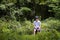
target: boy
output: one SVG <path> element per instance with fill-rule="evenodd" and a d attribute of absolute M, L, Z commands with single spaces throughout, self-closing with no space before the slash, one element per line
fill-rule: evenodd
<path fill-rule="evenodd" d="M 38 16 L 36 16 L 35 19 L 34 24 L 33 22 L 34 26 L 34 35 L 38 32 L 40 32 L 41 23 L 38 18 Z"/>

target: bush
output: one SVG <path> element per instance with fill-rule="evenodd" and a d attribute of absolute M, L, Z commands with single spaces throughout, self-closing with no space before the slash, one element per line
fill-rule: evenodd
<path fill-rule="evenodd" d="M 55 19 L 51 18 L 48 18 L 50 19 L 46 19 L 43 23 L 42 21 L 42 28 L 52 30 L 53 29 L 57 29 L 55 30 L 60 31 L 59 27 L 60 29 L 60 20 Z"/>
<path fill-rule="evenodd" d="M 27 21 L 25 21 L 22 23 L 21 24 L 22 28 L 20 29 L 19 29 L 23 34 L 27 34 L 31 35 L 33 32 L 33 24 L 29 21 L 25 20 Z"/>
<path fill-rule="evenodd" d="M 60 33 L 55 30 L 50 31 L 48 32 L 49 31 L 45 32 L 42 32 L 37 34 L 36 39 L 38 36 L 38 40 L 59 40 L 60 38 L 59 36 L 58 36 Z M 58 33 L 59 33 L 59 34 L 58 34 Z"/>
<path fill-rule="evenodd" d="M 60 33 L 55 30 L 50 31 L 48 32 L 49 31 L 45 32 L 41 32 L 36 35 L 20 35 L 20 38 L 18 39 L 23 40 L 60 40 L 60 34 L 59 36 Z"/>
<path fill-rule="evenodd" d="M 42 31 L 40 32 L 35 35 L 33 35 L 33 24 L 29 21 L 27 21 L 27 20 L 22 23 L 15 21 L 7 21 L 9 22 L 0 20 L 0 40 L 60 40 L 60 34 L 59 29 L 60 31 L 59 26 L 60 28 L 60 24 L 59 20 L 51 18 L 49 18 L 44 21 L 42 21 L 42 26 L 40 27 L 44 30 L 40 30 Z"/>
<path fill-rule="evenodd" d="M 0 40 L 8 40 L 10 38 L 13 40 L 13 36 L 16 34 L 17 36 L 16 32 L 17 34 L 16 30 L 21 27 L 20 23 L 16 21 L 10 21 L 8 22 L 0 20 Z"/>

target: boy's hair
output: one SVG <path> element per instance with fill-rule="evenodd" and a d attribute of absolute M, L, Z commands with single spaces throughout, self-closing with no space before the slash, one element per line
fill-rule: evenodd
<path fill-rule="evenodd" d="M 38 16 L 35 16 L 35 19 L 38 19 Z"/>

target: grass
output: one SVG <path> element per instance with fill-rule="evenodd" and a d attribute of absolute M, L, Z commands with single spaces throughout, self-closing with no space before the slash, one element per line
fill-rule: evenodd
<path fill-rule="evenodd" d="M 0 20 L 0 40 L 60 40 L 60 31 L 59 33 L 60 28 L 59 30 L 60 25 L 60 21 L 59 20 L 51 19 L 47 19 L 43 21 L 42 20 L 42 24 L 41 28 L 42 28 L 41 32 L 40 32 L 35 35 L 33 35 L 33 23 L 29 22 L 31 21 L 25 21 L 22 25 L 20 22 L 14 21 L 7 21 L 9 22 Z"/>

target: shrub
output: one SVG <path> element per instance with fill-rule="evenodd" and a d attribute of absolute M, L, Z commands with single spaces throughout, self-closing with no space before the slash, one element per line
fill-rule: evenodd
<path fill-rule="evenodd" d="M 42 23 L 42 28 L 52 30 L 53 29 L 57 29 L 55 30 L 60 31 L 59 27 L 60 29 L 60 20 L 55 19 L 51 18 L 53 19 L 50 18 L 48 19 L 47 19 L 43 22 Z"/>
<path fill-rule="evenodd" d="M 20 30 L 23 34 L 32 34 L 33 32 L 33 24 L 29 21 L 25 20 L 27 21 L 25 21 L 22 23 L 21 24 L 22 28 L 18 30 Z"/>
<path fill-rule="evenodd" d="M 48 32 L 49 31 L 45 32 L 42 32 L 37 34 L 36 39 L 38 36 L 38 40 L 59 40 L 60 38 L 59 36 L 58 36 L 60 33 L 55 30 L 50 31 Z M 58 33 L 59 33 L 59 34 L 58 34 Z"/>
<path fill-rule="evenodd" d="M 43 30 L 35 35 L 33 35 L 33 24 L 29 21 L 27 21 L 27 20 L 20 24 L 20 22 L 14 21 L 7 21 L 9 22 L 0 20 L 0 40 L 60 40 L 60 31 L 59 33 L 60 28 L 59 30 L 60 25 L 60 21 L 56 19 L 51 18 L 53 19 L 50 18 L 48 18 L 50 19 L 46 19 L 45 21 L 42 21 L 42 26 L 41 27 Z"/>

